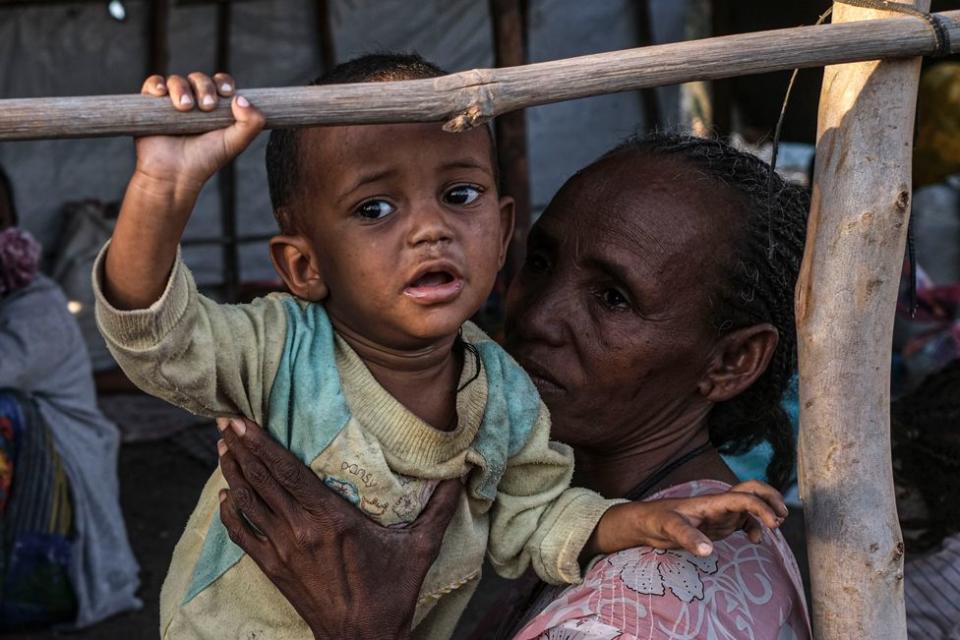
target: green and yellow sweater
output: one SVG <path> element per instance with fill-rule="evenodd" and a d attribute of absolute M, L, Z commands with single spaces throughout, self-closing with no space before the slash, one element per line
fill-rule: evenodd
<path fill-rule="evenodd" d="M 477 348 L 480 363 L 467 357 L 460 380 L 467 383 L 457 397 L 457 426 L 448 433 L 432 428 L 404 407 L 378 384 L 361 360 L 334 331 L 322 305 L 304 302 L 285 294 L 274 294 L 247 305 L 221 305 L 201 296 L 187 267 L 178 258 L 161 299 L 145 310 L 121 311 L 110 306 L 101 293 L 104 247 L 94 269 L 98 323 L 111 351 L 127 375 L 143 390 L 202 416 L 241 415 L 263 425 L 331 487 L 377 522 L 392 527 L 412 522 L 424 507 L 439 480 L 463 478 L 467 489 L 445 534 L 440 552 L 424 582 L 414 621 L 416 638 L 449 638 L 478 581 L 485 552 L 500 575 L 516 578 L 530 565 L 547 583 L 579 582 L 578 556 L 603 512 L 614 503 L 586 490 L 569 488 L 574 463 L 570 447 L 549 440 L 549 415 L 526 374 L 501 348 L 472 324 L 465 324 L 462 337 Z M 237 638 L 312 639 L 309 628 L 251 559 L 230 541 L 219 517 L 218 493 L 226 484 L 218 468 L 210 478 L 176 548 L 161 594 L 161 637 L 179 640 Z"/>

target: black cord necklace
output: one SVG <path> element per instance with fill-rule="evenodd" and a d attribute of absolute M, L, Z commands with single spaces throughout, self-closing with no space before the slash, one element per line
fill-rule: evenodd
<path fill-rule="evenodd" d="M 648 479 L 636 486 L 625 495 L 624 498 L 632 501 L 642 499 L 651 489 L 655 487 L 673 472 L 695 458 L 711 449 L 712 445 L 709 442 L 690 451 L 684 455 L 668 463 L 662 467 Z"/>

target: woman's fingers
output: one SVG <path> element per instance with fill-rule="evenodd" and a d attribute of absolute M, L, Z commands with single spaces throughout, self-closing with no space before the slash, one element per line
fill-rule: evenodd
<path fill-rule="evenodd" d="M 671 511 L 664 514 L 662 525 L 662 530 L 666 539 L 694 555 L 699 556 L 709 556 L 713 551 L 713 544 L 705 534 L 688 522 L 686 518 L 675 512 Z"/>
<path fill-rule="evenodd" d="M 220 516 L 231 540 L 245 551 L 253 556 L 259 561 L 276 553 L 268 539 L 259 537 L 247 524 L 240 514 L 239 509 L 235 501 L 233 491 L 224 490 L 220 492 Z"/>
<path fill-rule="evenodd" d="M 211 111 L 215 109 L 218 101 L 219 93 L 212 78 L 205 74 L 198 72 L 193 72 L 188 75 L 188 80 L 196 101 L 202 111 Z"/>
<path fill-rule="evenodd" d="M 141 94 L 155 96 L 159 97 L 167 95 L 167 87 L 165 78 L 157 73 L 148 77 L 144 82 L 141 88 Z"/>
<path fill-rule="evenodd" d="M 246 501 L 254 502 L 259 501 L 267 507 L 271 512 L 282 516 L 289 522 L 288 515 L 291 511 L 291 497 L 277 482 L 266 465 L 253 454 L 232 428 L 226 428 L 221 433 L 228 450 L 228 455 L 222 455 L 220 459 L 221 469 L 229 482 L 231 477 L 235 480 L 230 483 L 231 489 L 236 490 L 244 488 L 249 495 L 240 496 Z M 240 472 L 239 476 L 229 465 L 235 460 Z M 256 524 L 263 531 L 268 531 L 262 527 L 271 527 L 272 523 Z"/>
<path fill-rule="evenodd" d="M 430 537 L 439 543 L 456 510 L 463 487 L 459 479 L 453 478 L 438 483 L 427 505 L 410 528 L 423 530 L 429 533 L 438 535 Z"/>
<path fill-rule="evenodd" d="M 167 89 L 172 103 L 175 109 L 179 111 L 190 111 L 193 107 L 195 102 L 189 82 L 181 76 L 177 75 L 170 75 L 166 81 Z"/>
<path fill-rule="evenodd" d="M 256 459 L 268 469 L 272 477 L 295 501 L 305 505 L 315 505 L 320 501 L 329 499 L 342 500 L 331 491 L 327 490 L 318 491 L 316 487 L 323 482 L 292 453 L 271 438 L 268 433 L 253 422 L 242 418 L 234 418 L 229 421 L 233 433 L 242 442 L 246 453 Z M 241 461 L 245 469 L 246 464 Z"/>
<path fill-rule="evenodd" d="M 218 91 L 219 95 L 223 97 L 232 97 L 237 86 L 233 77 L 227 73 L 220 72 L 213 75 L 213 79 Z"/>

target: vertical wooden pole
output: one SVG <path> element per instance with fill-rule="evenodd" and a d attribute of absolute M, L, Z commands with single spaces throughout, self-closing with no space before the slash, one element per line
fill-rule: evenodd
<path fill-rule="evenodd" d="M 662 124 L 662 116 L 658 96 L 658 91 L 655 86 L 639 90 L 643 109 L 644 127 L 648 130 L 658 130 Z M 633 5 L 636 13 L 636 21 L 638 46 L 649 46 L 654 44 L 652 28 L 652 18 L 649 0 L 640 0 Z"/>
<path fill-rule="evenodd" d="M 327 0 L 316 0 L 315 4 L 317 31 L 320 38 L 320 46 L 321 60 L 323 71 L 327 72 L 335 66 L 336 62 L 335 41 L 330 17 L 329 4 Z"/>
<path fill-rule="evenodd" d="M 222 252 L 224 292 L 225 300 L 229 302 L 236 302 L 238 293 L 240 276 L 239 271 L 239 256 L 237 238 L 236 207 L 236 172 L 235 161 L 231 161 L 218 173 L 218 189 L 220 198 L 221 218 L 221 232 L 223 237 Z M 220 0 L 217 5 L 216 58 L 215 64 L 217 71 L 230 71 L 231 28 L 231 4 L 229 0 Z"/>
<path fill-rule="evenodd" d="M 502 192 L 513 197 L 516 203 L 516 227 L 505 271 L 508 279 L 518 271 L 523 261 L 526 238 L 530 225 L 531 207 L 528 157 L 527 150 L 525 110 L 519 110 L 497 117 L 495 124 L 495 133 L 501 176 Z M 524 0 L 490 0 L 489 8 L 493 27 L 495 55 L 495 66 L 502 67 L 522 65 L 526 63 L 526 28 Z"/>
<path fill-rule="evenodd" d="M 892 327 L 911 202 L 911 152 L 920 59 L 838 65 L 825 68 L 820 104 L 813 195 L 804 260 L 797 289 L 796 309 L 799 338 L 801 423 L 800 434 L 799 481 L 805 510 L 812 592 L 812 614 L 815 636 L 821 640 L 873 638 L 906 639 L 903 591 L 903 545 L 896 512 L 890 453 L 889 416 Z M 897 16 L 835 3 L 833 22 Z M 904 3 L 927 11 L 930 0 Z"/>
<path fill-rule="evenodd" d="M 710 83 L 710 94 L 712 106 L 712 131 L 722 139 L 728 140 L 733 131 L 733 81 L 729 78 L 714 81 Z M 711 23 L 712 37 L 733 34 L 733 7 L 731 3 L 724 0 L 714 0 L 712 4 Z"/>
<path fill-rule="evenodd" d="M 169 0 L 150 0 L 149 7 L 149 15 L 147 28 L 149 48 L 146 75 L 158 74 L 166 76 L 168 69 L 168 39 L 167 35 L 169 10 Z"/>

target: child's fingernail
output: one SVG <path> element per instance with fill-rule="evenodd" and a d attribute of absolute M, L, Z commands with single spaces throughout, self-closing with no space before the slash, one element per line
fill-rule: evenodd
<path fill-rule="evenodd" d="M 164 83 L 157 83 L 156 85 L 156 89 L 160 91 L 165 91 L 166 87 Z"/>
<path fill-rule="evenodd" d="M 228 448 L 224 440 L 221 439 L 217 441 L 217 448 L 219 456 L 223 456 L 227 452 Z"/>
<path fill-rule="evenodd" d="M 233 89 L 232 85 L 228 83 L 223 83 L 221 86 L 221 91 L 226 93 L 232 91 Z"/>
<path fill-rule="evenodd" d="M 202 102 L 203 106 L 211 106 L 215 104 L 215 99 L 211 96 L 208 95 L 203 97 Z"/>
<path fill-rule="evenodd" d="M 216 420 L 216 424 L 219 431 L 222 432 L 226 429 L 229 424 L 229 419 L 222 417 L 218 417 Z"/>
<path fill-rule="evenodd" d="M 181 105 L 189 105 L 193 103 L 193 100 L 191 96 L 187 94 L 183 94 L 180 99 L 180 101 L 179 101 Z"/>
<path fill-rule="evenodd" d="M 246 429 L 246 424 L 241 420 L 233 417 L 230 421 L 232 427 L 235 433 L 240 436 L 244 436 Z"/>
<path fill-rule="evenodd" d="M 221 503 L 226 500 L 227 494 L 226 490 L 221 490 L 219 493 L 218 498 L 219 496 L 219 502 L 222 502 Z"/>
<path fill-rule="evenodd" d="M 242 96 L 238 96 L 236 100 L 237 104 L 242 108 L 246 108 L 249 107 L 249 103 L 247 99 L 246 98 Z"/>
<path fill-rule="evenodd" d="M 700 556 L 706 556 L 711 554 L 713 549 L 712 550 L 712 545 L 705 543 L 701 543 L 697 545 L 697 551 Z"/>

